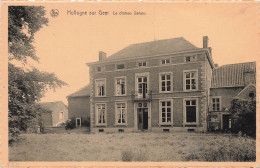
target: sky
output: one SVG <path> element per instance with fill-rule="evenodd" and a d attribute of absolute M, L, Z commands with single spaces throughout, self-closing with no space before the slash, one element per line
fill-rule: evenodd
<path fill-rule="evenodd" d="M 118 51 L 131 44 L 171 38 L 182 37 L 189 41 L 196 46 L 202 48 L 202 39 L 205 35 L 209 37 L 209 46 L 212 47 L 212 54 L 214 62 L 220 65 L 244 62 L 256 61 L 259 53 L 257 46 L 259 46 L 257 27 L 257 5 L 253 3 L 167 3 L 116 3 L 78 3 L 56 4 L 52 3 L 45 6 L 46 12 L 46 16 L 49 20 L 48 26 L 44 26 L 36 35 L 34 45 L 36 49 L 36 53 L 40 60 L 40 64 L 35 64 L 40 70 L 53 73 L 62 80 L 69 84 L 55 91 L 48 91 L 41 101 L 43 102 L 58 101 L 62 101 L 67 104 L 66 96 L 80 89 L 89 83 L 89 70 L 85 63 L 98 61 L 98 51 L 104 51 L 109 56 Z M 118 13 L 123 12 L 132 12 L 136 11 L 145 12 L 147 15 L 113 15 L 113 11 Z M 81 16 L 67 14 L 71 11 L 88 12 L 88 15 Z M 49 14 L 52 9 L 57 9 L 59 13 L 58 17 L 53 17 Z M 99 10 L 110 13 L 107 15 L 99 15 Z M 97 12 L 97 15 L 89 15 L 90 11 Z"/>

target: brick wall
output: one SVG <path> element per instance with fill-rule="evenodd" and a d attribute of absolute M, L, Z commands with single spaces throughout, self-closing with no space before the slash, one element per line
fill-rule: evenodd
<path fill-rule="evenodd" d="M 68 103 L 69 119 L 70 119 L 74 117 L 77 118 L 82 118 L 82 121 L 88 119 L 86 118 L 90 117 L 90 97 L 88 96 L 83 96 L 81 97 L 69 97 L 68 99 Z"/>
<path fill-rule="evenodd" d="M 115 62 L 118 64 L 125 63 L 125 69 L 115 70 L 115 63 L 110 63 L 106 65 L 101 65 L 105 67 L 105 71 L 101 72 L 97 72 L 93 71 L 94 67 L 90 66 L 91 71 L 90 74 L 90 81 L 92 96 L 90 100 L 93 107 L 91 110 L 91 114 L 93 114 L 92 121 L 94 125 L 95 118 L 95 103 L 103 102 L 107 104 L 107 117 L 108 121 L 107 126 L 110 127 L 114 127 L 115 121 L 115 101 L 127 101 L 128 124 L 129 128 L 134 126 L 134 104 L 131 100 L 131 92 L 135 90 L 135 74 L 145 72 L 149 73 L 149 86 L 148 90 L 151 90 L 153 93 L 153 98 L 151 106 L 151 122 L 152 126 L 157 127 L 159 123 L 159 100 L 165 98 L 169 99 L 173 99 L 173 118 L 175 126 L 182 126 L 183 122 L 183 98 L 194 97 L 199 99 L 198 106 L 200 119 L 199 123 L 206 124 L 206 119 L 207 103 L 208 99 L 206 99 L 207 93 L 208 95 L 207 89 L 209 89 L 208 78 L 206 78 L 207 73 L 209 73 L 206 67 L 205 61 L 207 61 L 205 52 L 199 52 L 194 55 L 198 55 L 197 56 L 197 61 L 193 62 L 185 63 L 185 56 L 192 55 L 195 53 L 189 54 L 183 54 L 176 56 L 170 55 L 164 58 L 171 58 L 171 65 L 160 65 L 160 60 L 165 57 L 160 57 L 150 58 L 146 60 L 148 66 L 141 68 L 136 66 L 137 62 L 144 60 L 132 60 L 121 62 Z M 198 70 L 198 91 L 184 92 L 183 89 L 183 70 Z M 173 79 L 173 93 L 159 93 L 159 72 L 171 72 Z M 127 84 L 126 88 L 127 96 L 115 96 L 114 79 L 116 77 L 121 77 L 125 75 Z M 95 79 L 99 79 L 104 77 L 106 80 L 106 97 L 95 97 Z"/>

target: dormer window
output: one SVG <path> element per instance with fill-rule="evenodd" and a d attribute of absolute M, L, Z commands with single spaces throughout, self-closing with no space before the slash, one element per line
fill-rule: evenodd
<path fill-rule="evenodd" d="M 162 65 L 169 64 L 170 62 L 170 58 L 166 58 L 168 59 L 162 59 L 161 62 Z"/>
<path fill-rule="evenodd" d="M 125 67 L 125 65 L 123 64 L 117 64 L 116 67 L 116 69 L 124 69 Z"/>
<path fill-rule="evenodd" d="M 195 55 L 193 56 L 186 56 L 185 58 L 185 62 L 193 62 L 197 60 L 196 56 Z"/>

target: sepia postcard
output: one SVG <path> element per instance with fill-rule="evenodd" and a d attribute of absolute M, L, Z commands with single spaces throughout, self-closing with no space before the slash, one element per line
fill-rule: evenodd
<path fill-rule="evenodd" d="M 3 0 L 1 6 L 0 103 L 1 114 L 0 128 L 1 134 L 0 167 L 151 167 L 260 167 L 259 156 L 259 101 L 258 87 L 259 79 L 259 48 L 260 44 L 259 31 L 259 2 L 253 1 L 104 1 L 15 1 Z"/>

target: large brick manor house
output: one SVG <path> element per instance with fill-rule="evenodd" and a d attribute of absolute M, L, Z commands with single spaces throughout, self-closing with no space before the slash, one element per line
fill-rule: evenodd
<path fill-rule="evenodd" d="M 232 99 L 250 100 L 255 99 L 256 87 L 256 63 L 252 62 L 219 66 L 214 63 L 212 56 L 211 49 L 208 45 L 208 36 L 203 36 L 203 48 L 198 48 L 183 38 L 177 38 L 161 40 L 130 45 L 123 49 L 108 57 L 105 52 L 99 52 L 99 61 L 88 63 L 90 75 L 90 84 L 78 91 L 68 96 L 68 100 L 69 118 L 75 117 L 79 127 L 82 120 L 90 117 L 91 132 L 125 132 L 143 130 L 163 132 L 187 131 L 204 132 L 210 130 L 223 130 L 228 129 L 231 125 L 229 108 L 230 109 Z"/>

